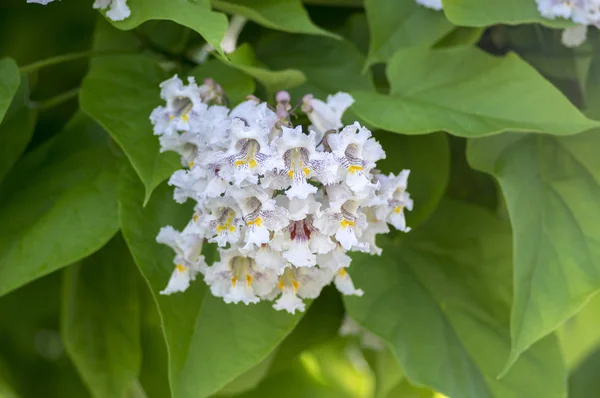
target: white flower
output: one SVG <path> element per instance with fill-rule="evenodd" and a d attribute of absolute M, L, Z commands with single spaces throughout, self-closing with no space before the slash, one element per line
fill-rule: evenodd
<path fill-rule="evenodd" d="M 381 255 L 382 251 L 383 250 L 376 245 L 376 235 L 388 233 L 390 230 L 385 220 L 381 220 L 377 218 L 376 213 L 376 209 L 373 207 L 366 207 L 363 211 L 367 219 L 367 226 L 363 229 L 362 234 L 359 241 L 364 243 L 368 245 L 370 254 Z"/>
<path fill-rule="evenodd" d="M 255 186 L 249 186 L 241 189 L 231 189 L 231 194 L 238 204 L 242 211 L 244 221 L 246 226 L 245 245 L 244 249 L 250 249 L 254 245 L 259 246 L 269 242 L 270 238 L 270 231 L 276 231 L 286 227 L 289 223 L 289 219 L 287 210 L 277 205 L 275 201 L 272 197 L 273 192 L 269 190 L 265 190 Z"/>
<path fill-rule="evenodd" d="M 206 229 L 206 238 L 211 242 L 216 242 L 220 248 L 230 244 L 235 244 L 239 242 L 242 232 L 241 230 L 244 224 L 242 217 L 242 211 L 235 200 L 229 196 L 224 198 L 214 198 L 207 201 L 205 205 L 206 216 L 202 218 Z"/>
<path fill-rule="evenodd" d="M 166 135 L 176 134 L 177 131 L 195 131 L 195 126 L 201 124 L 201 119 L 208 107 L 202 101 L 200 90 L 193 77 L 188 77 L 188 84 L 184 86 L 183 82 L 176 75 L 160 84 L 161 91 L 160 95 L 166 102 L 166 106 L 160 106 L 153 110 L 150 116 L 150 120 L 154 126 L 154 135 Z"/>
<path fill-rule="evenodd" d="M 345 295 L 352 295 L 361 296 L 365 293 L 360 289 L 355 288 L 352 280 L 346 270 L 351 265 L 351 258 L 346 254 L 346 250 L 341 246 L 337 246 L 335 249 L 329 252 L 318 256 L 318 265 L 323 269 L 327 270 L 332 277 L 335 285 L 338 290 Z"/>
<path fill-rule="evenodd" d="M 342 92 L 338 92 L 337 94 L 328 96 L 326 103 L 320 100 L 312 98 L 312 95 L 308 95 L 303 98 L 303 103 L 302 110 L 306 113 L 312 124 L 311 129 L 315 130 L 320 140 L 327 131 L 340 129 L 343 125 L 341 120 L 344 113 L 355 101 L 349 94 Z"/>
<path fill-rule="evenodd" d="M 573 12 L 574 6 L 574 0 L 536 0 L 538 5 L 538 10 L 542 16 L 546 17 L 544 18 L 554 19 L 558 17 L 566 18 L 570 18 Z"/>
<path fill-rule="evenodd" d="M 587 34 L 587 29 L 588 31 L 587 25 L 576 25 L 578 26 L 568 28 L 563 30 L 562 37 L 562 43 L 567 47 L 576 47 L 582 44 L 586 40 Z"/>
<path fill-rule="evenodd" d="M 317 192 L 317 187 L 307 182 L 310 177 L 324 184 L 330 184 L 339 180 L 337 173 L 338 165 L 331 154 L 317 151 L 315 133 L 311 131 L 310 135 L 303 134 L 301 125 L 293 129 L 283 126 L 282 135 L 274 139 L 272 145 L 275 149 L 275 153 L 271 160 L 270 166 L 275 168 L 271 171 L 267 172 L 261 182 L 264 187 L 276 189 L 287 189 L 286 194 L 289 198 L 304 199 Z"/>
<path fill-rule="evenodd" d="M 262 268 L 266 268 L 270 269 L 274 271 L 280 276 L 283 272 L 284 268 L 289 264 L 282 256 L 280 251 L 272 248 L 270 244 L 262 244 L 261 246 L 254 250 L 254 255 L 258 266 Z"/>
<path fill-rule="evenodd" d="M 341 185 L 327 186 L 327 191 L 330 203 L 330 207 L 323 212 L 319 212 L 314 221 L 315 227 L 322 233 L 326 235 L 335 235 L 336 240 L 347 250 L 357 249 L 363 251 L 368 250 L 368 245 L 358 242 L 358 236 L 362 235 L 362 231 L 366 226 L 366 216 L 359 210 L 361 201 L 346 195 L 350 190 Z"/>
<path fill-rule="evenodd" d="M 211 161 L 220 166 L 219 175 L 224 179 L 232 182 L 239 186 L 244 182 L 251 184 L 257 184 L 259 175 L 264 174 L 267 163 L 271 156 L 271 148 L 268 141 L 269 130 L 260 123 L 249 124 L 241 118 L 237 118 L 232 121 L 228 139 L 228 147 L 226 151 L 216 153 Z"/>
<path fill-rule="evenodd" d="M 362 127 L 356 121 L 353 125 L 347 126 L 338 134 L 334 134 L 326 136 L 327 142 L 340 164 L 340 171 L 342 178 L 353 191 L 358 192 L 362 191 L 371 186 L 369 172 L 375 166 L 375 162 L 379 160 L 384 159 L 386 155 L 381 146 L 376 140 L 372 138 L 371 133 L 368 129 Z"/>
<path fill-rule="evenodd" d="M 184 232 L 182 233 L 169 226 L 161 228 L 156 239 L 158 243 L 166 244 L 174 250 L 176 254 L 191 264 L 199 263 L 203 244 L 203 236 L 196 234 L 189 234 Z"/>
<path fill-rule="evenodd" d="M 270 131 L 275 125 L 278 119 L 277 115 L 267 107 L 267 103 L 259 103 L 254 100 L 248 100 L 243 102 L 234 108 L 230 113 L 230 119 L 241 119 L 245 125 L 252 127 L 259 127 L 270 132 Z"/>
<path fill-rule="evenodd" d="M 350 295 L 361 296 L 365 293 L 360 289 L 356 289 L 352 280 L 350 276 L 346 270 L 346 268 L 342 268 L 338 270 L 334 277 L 334 283 L 336 287 L 341 293 L 345 295 Z"/>
<path fill-rule="evenodd" d="M 376 218 L 380 220 L 385 220 L 400 231 L 409 232 L 410 228 L 406 226 L 406 222 L 404 214 L 404 209 L 412 210 L 413 206 L 413 201 L 406 190 L 407 186 L 407 180 L 411 170 L 403 170 L 397 177 L 392 174 L 388 176 L 382 175 L 377 175 L 376 178 L 380 183 L 381 187 L 378 193 L 378 199 L 381 204 L 376 207 Z"/>
<path fill-rule="evenodd" d="M 292 127 L 294 113 L 289 92 L 277 93 L 276 113 L 253 96 L 232 110 L 220 105 L 207 106 L 209 100 L 219 104 L 223 93 L 215 82 L 208 80 L 199 88 L 191 78 L 186 86 L 176 76 L 161 85 L 161 95 L 167 104 L 155 109 L 151 116 L 155 134 L 160 136 L 161 151 L 172 150 L 180 154 L 184 168 L 175 172 L 168 181 L 174 188 L 174 200 L 183 204 L 189 197 L 196 202 L 193 216 L 182 233 L 168 226 L 160 231 L 156 241 L 169 245 L 175 252 L 175 269 L 163 294 L 184 291 L 199 272 L 203 273 L 213 295 L 221 297 L 228 303 L 255 303 L 261 300 L 275 301 L 273 308 L 293 313 L 306 310 L 303 299 L 317 298 L 324 286 L 333 281 L 338 290 L 347 295 L 363 295 L 362 290 L 355 287 L 346 270 L 352 262 L 346 251 L 358 250 L 381 255 L 375 236 L 389 231 L 387 223 L 407 232 L 403 209 L 412 209 L 412 201 L 406 190 L 408 169 L 398 175 L 381 176 L 374 168 L 377 161 L 385 157 L 382 147 L 372 138 L 370 131 L 356 123 L 341 129 L 342 112 L 353 102 L 349 95 L 341 93 L 329 97 L 327 103 L 305 97 L 304 108 L 313 124 L 313 131 L 305 135 L 302 126 Z M 201 254 L 204 239 L 218 244 L 221 260 L 209 267 Z M 320 145 L 318 135 L 326 131 L 327 135 Z"/>
<path fill-rule="evenodd" d="M 301 298 L 310 299 L 318 297 L 323 287 L 329 283 L 330 279 L 326 273 L 316 267 L 304 268 L 288 267 L 280 277 L 276 289 L 272 294 L 276 296 L 281 292 L 280 297 L 273 306 L 276 310 L 284 310 L 292 314 L 297 310 L 301 312 L 305 311 L 305 305 Z"/>
<path fill-rule="evenodd" d="M 600 0 L 536 0 L 540 14 L 546 18 L 551 19 L 562 18 L 569 19 L 579 25 L 568 28 L 563 31 L 562 38 L 562 43 L 568 47 L 576 47 L 582 44 L 586 40 L 587 34 L 587 26 L 593 26 L 600 27 Z"/>
<path fill-rule="evenodd" d="M 55 0 L 27 0 L 27 3 L 35 3 L 39 4 L 46 5 L 50 3 Z"/>
<path fill-rule="evenodd" d="M 416 0 L 420 5 L 436 10 L 442 10 L 443 7 L 442 0 Z"/>
<path fill-rule="evenodd" d="M 288 227 L 276 232 L 270 244 L 274 249 L 279 250 L 282 254 L 283 258 L 296 267 L 311 267 L 316 265 L 316 254 L 321 253 L 325 253 L 334 249 L 336 245 L 329 237 L 320 233 L 317 229 L 313 227 L 313 221 L 312 216 L 307 216 L 305 219 L 291 222 Z"/>
<path fill-rule="evenodd" d="M 175 260 L 176 264 L 168 283 L 164 290 L 160 291 L 160 295 L 169 295 L 178 292 L 184 292 L 189 286 L 191 281 L 195 280 L 195 276 L 203 269 L 208 268 L 201 256 L 202 266 L 193 267 L 181 259 L 176 258 Z"/>
<path fill-rule="evenodd" d="M 277 282 L 276 273 L 269 269 L 258 267 L 254 258 L 250 255 L 244 255 L 238 250 L 233 248 L 225 250 L 219 250 L 221 260 L 210 267 L 206 270 L 205 281 L 210 287 L 212 294 L 218 297 L 222 297 L 226 303 L 235 303 L 242 302 L 246 304 L 255 303 L 259 302 L 261 297 L 268 295 L 273 289 Z"/>

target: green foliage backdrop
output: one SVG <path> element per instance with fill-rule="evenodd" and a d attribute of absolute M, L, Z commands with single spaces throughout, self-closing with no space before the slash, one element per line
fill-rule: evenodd
<path fill-rule="evenodd" d="M 443 0 L 440 12 L 407 0 L 126 0 L 132 15 L 116 22 L 86 1 L 64 0 L 45 5 L 7 0 L 0 7 L 0 398 L 38 397 L 151 398 L 257 397 L 450 398 L 600 397 L 600 324 L 598 292 L 600 285 L 600 37 L 592 27 L 582 46 L 570 49 L 560 44 L 560 29 L 575 26 L 571 21 L 541 17 L 534 0 Z M 193 207 L 174 203 L 168 177 L 181 166 L 176 154 L 162 153 L 148 116 L 161 101 L 159 83 L 174 75 L 215 80 L 224 89 L 230 107 L 253 95 L 272 103 L 278 90 L 289 90 L 295 106 L 307 92 L 320 99 L 343 90 L 356 100 L 342 120 L 367 125 L 388 155 L 377 167 L 386 174 L 410 168 L 409 190 L 416 205 L 407 216 L 410 233 L 393 232 L 377 240 L 383 255 L 353 254 L 352 278 L 363 297 L 343 296 L 329 286 L 300 313 L 275 312 L 269 304 L 224 304 L 199 277 L 184 294 L 160 295 L 173 269 L 173 252 L 155 241 L 161 226 L 184 227 Z M 221 42 L 233 24 L 241 23 L 233 49 Z M 348 316 L 358 324 L 359 336 L 340 333 Z M 214 245 L 205 244 L 203 255 L 212 260 L 217 256 Z"/>

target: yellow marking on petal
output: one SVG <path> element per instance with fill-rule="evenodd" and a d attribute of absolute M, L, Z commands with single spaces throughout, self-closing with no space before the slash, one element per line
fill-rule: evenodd
<path fill-rule="evenodd" d="M 362 171 L 363 169 L 363 167 L 361 166 L 352 165 L 348 167 L 348 171 L 353 174 L 357 172 L 358 171 Z"/>
<path fill-rule="evenodd" d="M 299 283 L 297 281 L 293 280 L 292 283 L 294 290 L 295 293 L 299 288 Z"/>
<path fill-rule="evenodd" d="M 186 269 L 186 267 L 180 264 L 177 264 L 176 267 L 177 271 L 182 272 L 184 272 Z"/>
<path fill-rule="evenodd" d="M 278 288 L 283 291 L 285 286 L 284 282 L 280 280 L 278 284 Z"/>
<path fill-rule="evenodd" d="M 355 223 L 353 221 L 349 221 L 345 219 L 344 219 L 340 222 L 340 226 L 343 228 L 354 227 Z"/>
<path fill-rule="evenodd" d="M 294 172 L 295 171 L 291 170 L 287 173 L 289 178 L 293 178 L 294 174 Z"/>
<path fill-rule="evenodd" d="M 233 277 L 232 277 L 231 281 L 232 287 L 236 287 L 237 282 L 238 278 L 235 276 Z"/>
<path fill-rule="evenodd" d="M 195 221 L 196 223 L 199 218 L 199 215 L 198 214 L 194 214 L 193 219 L 194 223 Z"/>
<path fill-rule="evenodd" d="M 394 212 L 396 213 L 400 213 L 402 211 L 403 207 L 401 206 L 397 206 L 396 208 L 395 206 Z"/>
<path fill-rule="evenodd" d="M 247 225 L 256 225 L 258 227 L 262 226 L 263 220 L 262 222 L 262 218 L 259 217 L 254 220 L 247 222 Z"/>
<path fill-rule="evenodd" d="M 217 227 L 217 232 L 221 233 L 220 232 L 225 228 L 223 226 L 219 225 Z"/>
<path fill-rule="evenodd" d="M 304 175 L 307 176 L 309 175 L 310 171 L 310 169 L 306 167 L 304 167 L 303 170 Z"/>
<path fill-rule="evenodd" d="M 194 166 L 195 163 L 192 161 L 188 163 L 188 165 L 190 168 Z"/>
<path fill-rule="evenodd" d="M 168 119 L 172 120 L 176 117 L 173 115 L 172 115 L 168 117 L 170 118 Z"/>
<path fill-rule="evenodd" d="M 338 271 L 338 272 L 341 277 L 344 277 L 347 273 L 346 269 L 344 268 L 343 268 Z"/>
<path fill-rule="evenodd" d="M 237 160 L 236 162 L 235 160 L 234 166 L 236 167 L 243 166 L 246 162 L 242 160 Z"/>
<path fill-rule="evenodd" d="M 247 286 L 251 286 L 252 282 L 253 279 L 251 275 L 247 274 L 246 276 Z"/>
<path fill-rule="evenodd" d="M 181 117 L 183 121 L 187 121 L 186 122 L 190 119 L 189 118 L 187 113 L 184 113 Z"/>
<path fill-rule="evenodd" d="M 229 232 L 234 232 L 236 228 L 234 227 L 236 226 L 230 226 L 229 228 Z"/>
<path fill-rule="evenodd" d="M 258 164 L 255 159 L 252 159 L 249 163 L 250 168 L 253 168 L 257 166 Z"/>

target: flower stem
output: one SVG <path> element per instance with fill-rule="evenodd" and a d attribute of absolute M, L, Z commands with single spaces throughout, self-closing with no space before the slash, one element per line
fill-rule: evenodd
<path fill-rule="evenodd" d="M 25 73 L 31 72 L 45 67 L 80 59 L 84 58 L 88 58 L 98 56 L 113 55 L 131 53 L 135 51 L 129 50 L 105 50 L 103 51 L 87 51 L 75 53 L 70 53 L 56 56 L 44 59 L 27 65 L 20 68 L 20 72 Z"/>
<path fill-rule="evenodd" d="M 77 97 L 77 96 L 81 88 L 77 87 L 60 94 L 43 101 L 36 103 L 36 107 L 41 111 L 47 110 L 63 103 L 73 98 Z"/>

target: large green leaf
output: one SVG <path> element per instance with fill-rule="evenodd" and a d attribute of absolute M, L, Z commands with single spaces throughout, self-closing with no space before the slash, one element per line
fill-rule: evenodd
<path fill-rule="evenodd" d="M 117 177 L 117 159 L 111 152 L 107 135 L 94 122 L 79 113 L 59 135 L 37 148 L 17 163 L 0 188 L 0 223 L 2 227 L 0 234 L 0 296 L 39 277 L 79 260 L 100 248 L 114 235 L 118 228 L 116 183 Z"/>
<path fill-rule="evenodd" d="M 379 131 L 374 134 L 375 138 L 379 141 L 386 153 L 387 157 L 377 163 L 377 168 L 386 174 L 391 173 L 397 174 L 404 169 L 410 169 L 411 173 L 408 182 L 408 189 L 415 204 L 414 209 L 406 214 L 408 224 L 412 229 L 423 222 L 435 209 L 438 203 L 444 194 L 450 177 L 450 154 L 447 136 L 443 133 L 430 134 L 421 136 L 408 136 Z"/>
<path fill-rule="evenodd" d="M 229 60 L 220 58 L 224 63 L 243 72 L 259 81 L 266 89 L 269 94 L 273 94 L 277 91 L 296 87 L 303 83 L 306 79 L 302 72 L 294 68 L 283 68 L 279 70 L 271 70 L 265 67 L 259 62 L 253 49 L 248 43 L 244 43 L 236 49 L 237 50 L 229 55 Z"/>
<path fill-rule="evenodd" d="M 502 57 L 495 57 L 475 48 L 459 47 L 450 49 L 431 50 L 418 48 L 402 50 L 394 55 L 387 66 L 387 74 L 391 87 L 389 96 L 373 92 L 353 92 L 356 102 L 352 108 L 360 117 L 370 124 L 385 130 L 407 134 L 420 134 L 442 130 L 458 136 L 471 137 L 486 135 L 511 130 L 568 134 L 576 133 L 595 127 L 598 123 L 585 118 L 562 94 L 531 67 L 513 54 Z"/>
<path fill-rule="evenodd" d="M 12 167 L 18 160 L 21 156 L 29 143 L 34 132 L 37 116 L 37 111 L 28 105 L 28 97 L 29 83 L 27 77 L 23 76 L 21 83 L 11 105 L 6 113 L 4 120 L 0 117 L 1 122 L 0 125 L 0 183 Z"/>
<path fill-rule="evenodd" d="M 133 263 L 127 247 L 121 236 L 117 235 L 102 249 L 78 263 L 67 268 L 64 273 L 62 299 L 61 332 L 66 350 L 94 398 L 124 398 L 131 385 L 135 383 L 140 367 L 141 359 L 140 336 L 140 305 L 136 284 L 138 271 Z"/>
<path fill-rule="evenodd" d="M 374 86 L 370 75 L 361 73 L 366 58 L 352 43 L 342 40 L 334 40 L 329 38 L 279 34 L 273 34 L 264 38 L 257 46 L 257 51 L 259 58 L 272 68 L 280 69 L 287 68 L 294 68 L 299 70 L 306 76 L 307 82 L 292 92 L 299 101 L 304 94 L 311 93 L 317 98 L 325 99 L 327 95 L 333 94 L 339 91 L 364 90 L 373 90 Z"/>
<path fill-rule="evenodd" d="M 585 398 L 596 397 L 600 391 L 600 380 L 598 377 L 598 370 L 600 366 L 600 350 L 596 350 L 585 358 L 569 375 L 569 384 L 568 398 Z"/>
<path fill-rule="evenodd" d="M 443 13 L 422 6 L 414 1 L 365 0 L 365 9 L 369 25 L 370 35 L 369 53 L 367 59 L 367 66 L 380 62 L 386 62 L 398 49 L 415 46 L 431 46 L 455 28 L 446 18 Z"/>
<path fill-rule="evenodd" d="M 600 296 L 595 294 L 585 305 L 582 310 L 563 324 L 557 331 L 566 365 L 571 370 L 575 369 L 584 362 L 585 358 L 600 348 L 600 331 L 598 327 L 600 324 Z"/>
<path fill-rule="evenodd" d="M 210 10 L 209 0 L 196 0 L 192 1 L 182 0 L 128 0 L 127 4 L 131 10 L 131 16 L 119 22 L 110 21 L 112 24 L 120 29 L 128 30 L 136 27 L 149 20 L 170 20 L 187 27 L 202 35 L 205 40 L 214 47 L 220 50 L 220 43 L 225 34 L 228 24 L 227 17 L 223 14 L 214 12 Z"/>
<path fill-rule="evenodd" d="M 10 58 L 2 58 L 0 61 L 0 122 L 2 121 L 12 101 L 13 97 L 16 93 L 20 83 L 20 76 L 19 69 L 15 61 Z"/>
<path fill-rule="evenodd" d="M 529 23 L 539 23 L 551 27 L 567 27 L 573 24 L 563 19 L 552 20 L 542 17 L 537 8 L 535 0 L 504 0 L 500 1 L 494 0 L 442 0 L 445 14 L 452 23 L 462 26 L 469 26 L 484 27 L 497 24 L 507 24 L 511 25 Z"/>
<path fill-rule="evenodd" d="M 600 207 L 596 205 L 600 192 L 600 160 L 596 153 L 600 138 L 598 130 L 569 137 L 557 137 L 519 133 L 507 134 L 471 141 L 468 151 L 469 162 L 473 167 L 494 175 L 498 179 L 506 201 L 514 232 L 515 299 L 513 305 L 511 324 L 513 347 L 510 363 L 532 344 L 558 327 L 571 316 L 576 313 L 600 286 Z"/>
<path fill-rule="evenodd" d="M 107 58 L 93 66 L 83 82 L 80 97 L 80 103 L 83 110 L 105 128 L 126 154 L 145 186 L 145 197 L 147 201 L 155 187 L 174 172 L 179 165 L 178 157 L 173 153 L 160 153 L 158 139 L 153 134 L 149 116 L 153 109 L 161 103 L 159 84 L 166 78 L 165 74 L 155 61 L 143 55 L 124 55 Z"/>
<path fill-rule="evenodd" d="M 188 75 L 194 76 L 199 84 L 202 80 L 207 78 L 211 78 L 223 88 L 227 97 L 230 107 L 241 102 L 249 95 L 254 93 L 255 88 L 255 84 L 253 79 L 241 71 L 226 65 L 216 60 L 209 60 L 209 61 L 191 70 Z"/>
<path fill-rule="evenodd" d="M 310 19 L 300 0 L 212 0 L 213 6 L 221 11 L 233 14 L 241 15 L 255 22 L 268 28 L 294 33 L 336 37 L 338 36 L 328 32 L 314 24 Z"/>
<path fill-rule="evenodd" d="M 350 398 L 345 392 L 330 386 L 311 373 L 311 366 L 297 359 L 292 365 L 278 373 L 267 378 L 254 390 L 235 396 L 235 398 L 262 398 L 282 396 L 282 391 L 286 398 Z M 318 366 L 320 365 L 313 362 L 311 365 Z"/>
<path fill-rule="evenodd" d="M 157 293 L 164 288 L 174 267 L 172 260 L 174 254 L 169 248 L 156 243 L 155 238 L 161 226 L 170 225 L 181 228 L 193 213 L 189 207 L 178 205 L 172 199 L 172 191 L 165 183 L 159 187 L 146 207 L 142 207 L 142 187 L 130 169 L 123 171 L 120 187 L 120 216 L 123 233 L 137 264 L 148 282 L 159 306 L 169 352 L 169 368 L 172 393 L 175 398 L 205 397 L 216 392 L 230 381 L 264 359 L 286 336 L 301 318 L 301 314 L 291 315 L 273 310 L 268 302 L 249 306 L 226 304 L 219 298 L 213 296 L 199 277 L 185 293 L 168 296 L 162 296 Z"/>
<path fill-rule="evenodd" d="M 510 231 L 507 226 L 480 208 L 465 203 L 444 201 L 427 223 L 397 241 L 379 240 L 384 253 L 377 262 L 367 255 L 357 255 L 350 270 L 356 284 L 366 292 L 362 298 L 345 297 L 346 308 L 355 320 L 388 343 L 400 362 L 407 377 L 418 384 L 426 385 L 451 397 L 476 398 L 565 397 L 564 367 L 556 339 L 552 336 L 534 345 L 503 379 L 497 378 L 510 351 L 508 323 L 511 294 L 511 254 Z"/>

